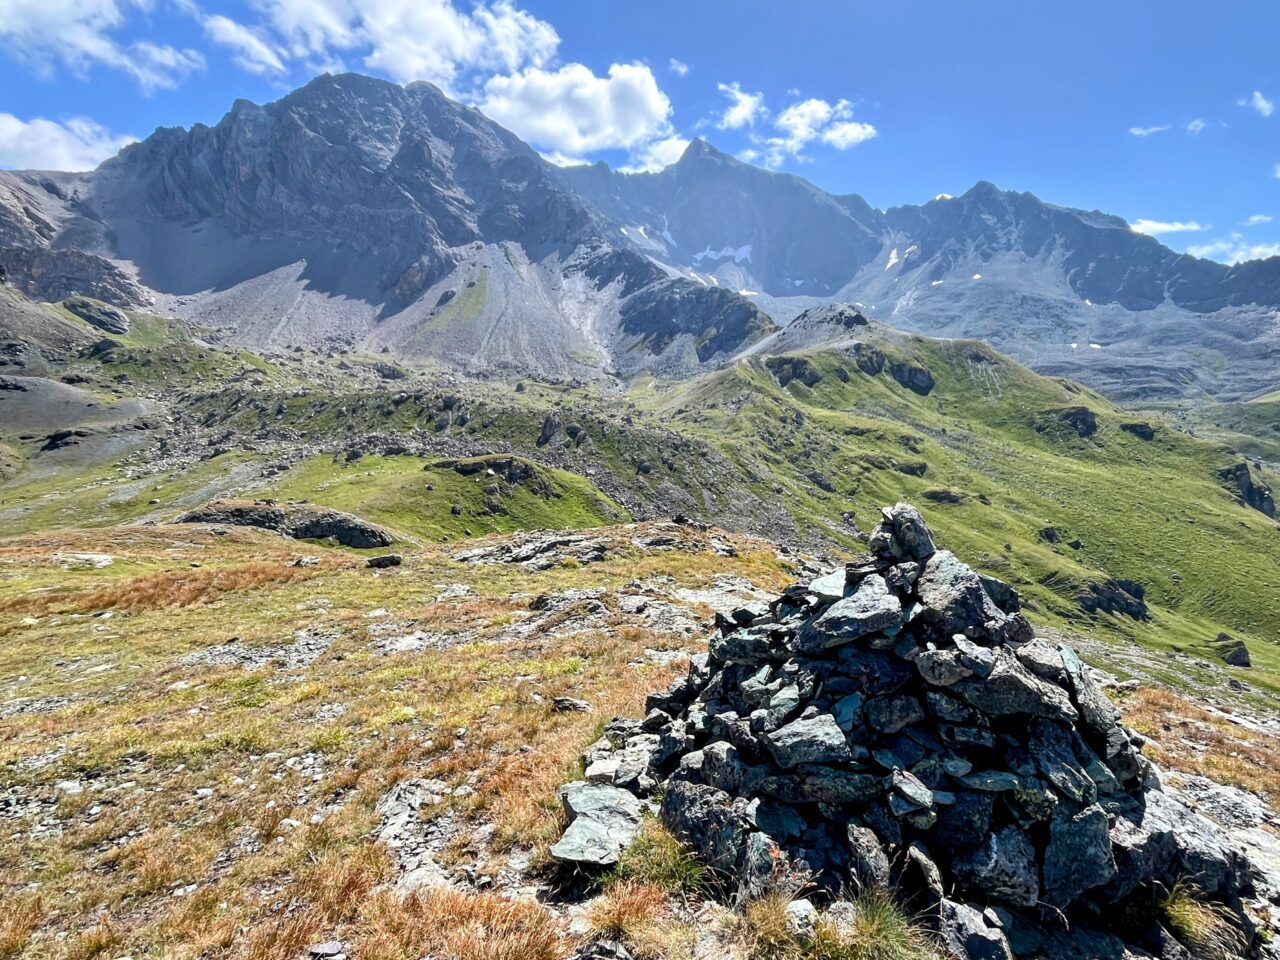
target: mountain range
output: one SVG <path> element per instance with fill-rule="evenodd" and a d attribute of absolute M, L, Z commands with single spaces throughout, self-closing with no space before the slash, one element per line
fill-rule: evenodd
<path fill-rule="evenodd" d="M 1041 371 L 1080 379 L 1119 399 L 1246 398 L 1275 389 L 1280 321 L 1280 257 L 1229 266 L 1176 253 L 1114 216 L 1059 207 L 982 182 L 963 195 L 880 211 L 858 195 L 830 195 L 802 178 L 751 167 L 696 139 L 678 162 L 657 173 L 622 173 L 603 165 L 557 168 L 508 131 L 424 82 L 406 86 L 352 74 L 324 76 L 265 107 L 239 100 L 215 127 L 163 128 L 88 173 L 0 172 L 0 274 L 27 296 L 55 301 L 80 293 L 123 307 L 145 306 L 219 330 L 225 342 L 261 349 L 301 346 L 362 350 L 483 375 L 506 371 L 585 377 L 653 372 L 681 377 L 747 352 L 787 348 L 780 328 L 814 305 L 842 301 L 900 328 L 941 337 L 982 339 Z"/>

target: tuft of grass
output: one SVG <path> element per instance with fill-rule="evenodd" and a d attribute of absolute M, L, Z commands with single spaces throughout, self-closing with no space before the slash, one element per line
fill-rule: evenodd
<path fill-rule="evenodd" d="M 888 891 L 872 890 L 864 893 L 851 903 L 852 909 L 837 922 L 828 914 L 819 919 L 811 942 L 802 942 L 792 932 L 787 921 L 788 897 L 772 895 L 747 904 L 739 929 L 751 956 L 760 960 L 945 960 L 946 955 L 923 925 L 904 911 Z"/>
<path fill-rule="evenodd" d="M 791 899 L 780 894 L 773 894 L 747 903 L 738 927 L 739 938 L 743 941 L 753 960 L 803 960 L 803 946 L 792 933 L 786 911 Z"/>
<path fill-rule="evenodd" d="M 656 885 L 632 880 L 622 880 L 612 884 L 588 906 L 587 919 L 592 931 L 603 938 L 631 942 L 656 926 L 665 910 L 667 902 L 666 890 Z"/>
<path fill-rule="evenodd" d="M 706 870 L 683 844 L 673 836 L 658 819 L 650 817 L 645 820 L 637 837 L 624 852 L 613 872 L 618 881 L 632 881 L 656 886 L 670 895 L 692 895 L 700 891 L 706 883 Z"/>
<path fill-rule="evenodd" d="M 45 909 L 42 901 L 37 895 L 15 896 L 0 913 L 0 957 L 4 960 L 18 956 L 27 946 L 32 936 L 44 920 Z"/>
<path fill-rule="evenodd" d="M 1235 926 L 1226 907 L 1207 900 L 1195 884 L 1185 879 L 1179 879 L 1159 900 L 1158 907 L 1165 924 L 1177 939 L 1198 960 L 1232 960 L 1243 955 L 1248 944 L 1245 938 Z"/>
<path fill-rule="evenodd" d="M 427 955 L 442 960 L 559 960 L 565 948 L 551 913 L 530 899 L 511 900 L 491 893 L 469 893 L 447 888 L 435 888 L 414 893 L 403 900 L 387 890 L 376 892 L 364 905 L 361 934 L 356 941 L 354 954 L 366 960 L 399 960 Z"/>

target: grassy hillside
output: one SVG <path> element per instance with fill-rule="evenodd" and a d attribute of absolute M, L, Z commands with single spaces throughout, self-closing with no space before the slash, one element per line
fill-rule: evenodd
<path fill-rule="evenodd" d="M 1088 619 L 1101 630 L 1161 645 L 1199 645 L 1226 628 L 1244 637 L 1268 668 L 1280 667 L 1273 637 L 1280 622 L 1280 538 L 1275 521 L 1237 503 L 1215 472 L 1240 460 L 1237 454 L 1219 445 L 1190 438 L 1160 422 L 1146 422 L 1073 383 L 1039 377 L 978 343 L 884 336 L 879 345 L 887 356 L 929 369 L 937 382 L 926 396 L 901 386 L 886 371 L 869 376 L 846 351 L 818 351 L 799 355 L 814 371 L 782 387 L 763 359 L 753 359 L 646 400 L 689 430 L 720 445 L 762 496 L 771 493 L 789 506 L 798 520 L 850 542 L 849 530 L 837 524 L 842 510 L 850 510 L 862 530 L 871 528 L 880 504 L 903 498 L 923 505 L 945 541 L 992 573 L 1012 581 L 1039 606 L 1041 618 L 1081 621 L 1083 615 L 1073 598 L 1087 581 L 1109 576 L 1143 584 L 1154 613 L 1150 624 L 1107 614 Z M 1070 424 L 1079 406 L 1093 413 L 1097 430 L 1084 437 Z M 1051 525 L 1060 534 L 1058 544 L 1047 543 L 1040 532 Z"/>
<path fill-rule="evenodd" d="M 253 491 L 254 496 L 305 499 L 356 514 L 406 534 L 429 539 L 453 539 L 521 529 L 572 529 L 598 526 L 630 519 L 629 514 L 580 475 L 519 461 L 530 475 L 512 484 L 500 474 L 507 457 L 473 458 L 461 465 L 476 472 L 461 473 L 450 465 L 401 456 L 367 456 L 348 463 L 324 455 L 308 459 L 270 482 L 269 486 Z M 496 474 L 486 465 L 492 462 L 498 469 Z"/>
<path fill-rule="evenodd" d="M 69 358 L 56 368 L 108 403 L 144 395 L 165 417 L 62 451 L 44 452 L 41 436 L 0 435 L 5 450 L 0 495 L 0 528 L 7 532 L 167 518 L 215 495 L 300 498 L 365 516 L 414 539 L 450 539 L 525 528 L 576 528 L 680 512 L 813 549 L 856 551 L 882 504 L 904 499 L 920 503 L 945 539 L 983 569 L 1017 584 L 1043 623 L 1081 625 L 1098 635 L 1161 647 L 1181 646 L 1216 661 L 1207 643 L 1225 630 L 1246 641 L 1255 661 L 1254 682 L 1280 675 L 1280 538 L 1274 521 L 1240 504 L 1217 474 L 1241 459 L 1224 445 L 1189 436 L 1162 415 L 1136 415 L 1075 384 L 1039 376 L 978 343 L 909 337 L 878 326 L 866 329 L 864 345 L 745 360 L 690 382 L 635 381 L 625 394 L 591 383 L 458 381 L 441 374 L 400 376 L 371 358 L 291 352 L 264 360 L 202 343 L 179 324 L 138 320 L 135 343 L 110 356 Z M 1151 620 L 1082 610 L 1079 597 L 1114 577 L 1144 586 Z M 520 482 L 439 465 L 440 460 L 514 454 L 528 477 Z M 133 445 L 117 454 L 119 435 Z"/>

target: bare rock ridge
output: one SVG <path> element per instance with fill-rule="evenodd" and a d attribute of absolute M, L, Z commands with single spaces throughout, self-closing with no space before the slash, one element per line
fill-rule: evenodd
<path fill-rule="evenodd" d="M 1174 796 L 1072 648 L 1037 638 L 1009 586 L 979 574 L 936 544 L 919 511 L 902 503 L 885 512 L 866 553 L 832 574 L 791 587 L 770 603 L 748 604 L 718 622 L 710 647 L 668 691 L 649 696 L 644 720 L 614 719 L 587 753 L 585 779 L 561 788 L 569 827 L 551 853 L 568 863 L 605 864 L 615 861 L 638 830 L 643 800 L 660 795 L 661 818 L 722 880 L 728 897 L 740 903 L 773 891 L 831 901 L 870 886 L 892 888 L 926 917 L 957 957 L 1009 960 L 1185 956 L 1159 920 L 1158 896 L 1179 882 L 1190 883 L 1227 918 L 1243 957 L 1261 948 L 1247 904 L 1262 876 L 1230 838 Z"/>

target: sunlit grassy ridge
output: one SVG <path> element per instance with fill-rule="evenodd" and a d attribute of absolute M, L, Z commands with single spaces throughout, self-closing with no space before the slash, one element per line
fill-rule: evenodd
<path fill-rule="evenodd" d="M 520 529 L 567 529 L 593 527 L 630 518 L 627 513 L 582 476 L 558 469 L 529 465 L 534 478 L 510 484 L 482 470 L 470 475 L 415 457 L 367 456 L 348 464 L 335 464 L 332 457 L 319 456 L 306 461 L 254 493 L 261 496 L 302 498 L 360 515 L 404 533 L 433 539 L 454 538 Z"/>

